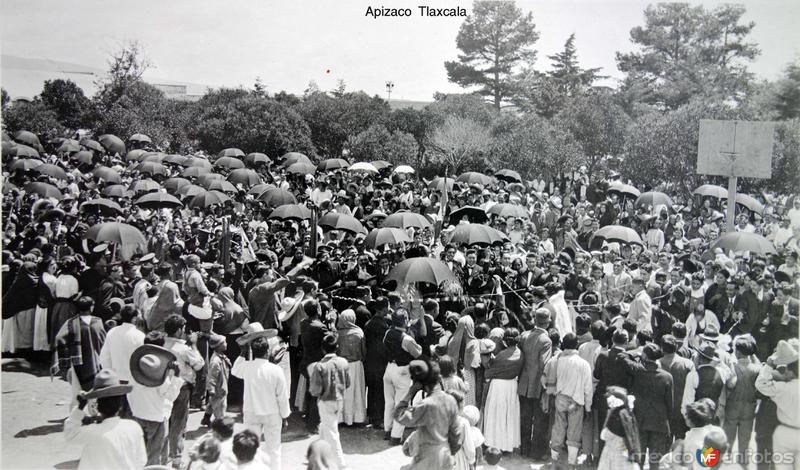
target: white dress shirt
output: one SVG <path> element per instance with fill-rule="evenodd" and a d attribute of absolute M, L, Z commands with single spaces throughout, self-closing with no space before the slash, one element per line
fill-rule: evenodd
<path fill-rule="evenodd" d="M 184 382 L 182 379 L 172 376 L 168 376 L 166 381 L 160 387 L 146 387 L 134 381 L 132 383 L 133 389 L 128 395 L 128 400 L 132 415 L 139 419 L 156 422 L 164 422 L 165 418 L 165 400 L 174 401 L 178 394 L 180 388 Z"/>
<path fill-rule="evenodd" d="M 288 389 L 283 371 L 280 367 L 262 358 L 247 360 L 240 355 L 234 363 L 230 373 L 244 381 L 244 394 L 243 413 L 247 415 L 264 415 L 279 414 L 285 420 L 290 414 Z"/>
<path fill-rule="evenodd" d="M 136 421 L 116 417 L 108 418 L 101 423 L 82 425 L 82 420 L 85 415 L 84 411 L 76 407 L 64 423 L 64 438 L 70 443 L 84 446 L 78 466 L 78 470 L 133 469 L 141 469 L 146 465 L 147 457 L 142 429 Z"/>
<path fill-rule="evenodd" d="M 108 333 L 105 341 L 101 349 L 99 358 L 102 369 L 113 369 L 121 379 L 131 381 L 130 362 L 131 355 L 136 348 L 144 344 L 145 334 L 132 324 L 128 323 L 124 323 L 111 329 Z"/>

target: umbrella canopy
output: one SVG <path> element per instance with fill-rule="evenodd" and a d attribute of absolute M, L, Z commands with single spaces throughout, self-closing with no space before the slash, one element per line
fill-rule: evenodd
<path fill-rule="evenodd" d="M 268 183 L 260 183 L 255 185 L 254 185 L 248 190 L 248 194 L 256 195 L 257 196 L 270 189 L 275 189 L 276 187 L 275 185 Z"/>
<path fill-rule="evenodd" d="M 504 218 L 511 217 L 529 219 L 530 215 L 526 209 L 522 206 L 508 203 L 499 203 L 490 207 L 487 211 L 488 214 L 494 214 Z"/>
<path fill-rule="evenodd" d="M 28 193 L 33 193 L 37 194 L 42 197 L 50 198 L 54 198 L 59 200 L 63 198 L 63 195 L 60 190 L 56 187 L 50 184 L 42 182 L 30 182 L 24 186 L 24 190 Z"/>
<path fill-rule="evenodd" d="M 465 183 L 470 184 L 480 184 L 486 186 L 491 184 L 495 181 L 492 178 L 482 173 L 476 172 L 465 172 L 458 176 L 456 181 Z"/>
<path fill-rule="evenodd" d="M 347 168 L 350 166 L 350 163 L 346 160 L 339 158 L 334 158 L 330 159 L 326 159 L 319 163 L 317 169 L 321 171 L 329 171 L 338 169 Z"/>
<path fill-rule="evenodd" d="M 385 220 L 388 216 L 388 215 L 379 211 L 373 211 L 373 212 L 365 217 L 366 222 L 367 221 L 372 221 L 377 219 L 381 220 Z"/>
<path fill-rule="evenodd" d="M 14 133 L 14 141 L 36 148 L 40 148 L 41 144 L 39 139 L 37 135 L 32 132 L 26 130 L 22 130 Z"/>
<path fill-rule="evenodd" d="M 118 222 L 109 222 L 93 225 L 86 233 L 85 238 L 92 240 L 99 243 L 115 243 L 121 245 L 146 245 L 146 240 L 140 231 L 134 226 Z"/>
<path fill-rule="evenodd" d="M 266 154 L 262 153 L 255 152 L 248 154 L 245 158 L 245 162 L 251 164 L 266 163 L 270 163 L 270 158 Z"/>
<path fill-rule="evenodd" d="M 446 188 L 448 192 L 452 192 L 455 182 L 455 178 L 449 178 L 435 177 L 428 185 L 429 189 L 437 190 L 443 192 Z"/>
<path fill-rule="evenodd" d="M 105 215 L 111 215 L 113 216 L 120 215 L 124 212 L 119 204 L 109 199 L 99 198 L 98 199 L 90 200 L 85 202 L 80 205 L 80 210 L 86 212 L 84 211 L 98 212 Z"/>
<path fill-rule="evenodd" d="M 128 161 L 140 161 L 140 160 L 144 155 L 148 154 L 148 152 L 142 149 L 135 149 L 130 151 L 126 154 L 125 159 Z"/>
<path fill-rule="evenodd" d="M 191 157 L 183 164 L 190 167 L 198 167 L 208 169 L 210 170 L 213 166 L 208 160 L 202 158 L 196 157 Z"/>
<path fill-rule="evenodd" d="M 228 193 L 234 193 L 238 192 L 237 188 L 233 184 L 228 181 L 219 179 L 213 179 L 208 181 L 205 187 L 209 190 L 213 190 L 220 191 Z"/>
<path fill-rule="evenodd" d="M 152 141 L 150 137 L 144 134 L 137 133 L 137 134 L 132 135 L 129 139 L 130 142 L 145 143 L 152 143 Z"/>
<path fill-rule="evenodd" d="M 94 140 L 88 139 L 84 139 L 79 142 L 83 147 L 89 150 L 95 151 L 99 153 L 105 153 L 106 151 L 100 142 Z"/>
<path fill-rule="evenodd" d="M 300 162 L 304 162 L 310 164 L 314 163 L 305 155 L 301 153 L 295 152 L 289 152 L 280 157 L 282 161 L 281 166 L 287 167 L 295 163 Z"/>
<path fill-rule="evenodd" d="M 106 182 L 117 183 L 121 183 L 121 177 L 118 172 L 109 167 L 103 166 L 99 166 L 92 171 L 92 173 L 96 179 L 102 180 Z"/>
<path fill-rule="evenodd" d="M 135 192 L 144 192 L 157 191 L 161 189 L 161 186 L 156 182 L 150 179 L 144 179 L 140 180 L 134 181 L 131 185 L 129 189 Z"/>
<path fill-rule="evenodd" d="M 506 235 L 491 227 L 481 224 L 470 223 L 470 224 L 458 225 L 452 235 L 451 241 L 460 244 L 464 243 L 468 245 L 479 245 L 484 246 L 508 240 Z"/>
<path fill-rule="evenodd" d="M 231 198 L 222 192 L 214 190 L 202 192 L 194 197 L 189 204 L 189 207 L 194 208 L 205 208 L 224 203 Z"/>
<path fill-rule="evenodd" d="M 739 204 L 745 207 L 749 210 L 756 213 L 763 214 L 764 210 L 764 205 L 757 200 L 751 196 L 744 194 L 737 194 L 735 199 L 737 204 Z"/>
<path fill-rule="evenodd" d="M 115 154 L 124 155 L 126 151 L 126 147 L 123 141 L 118 137 L 112 134 L 105 134 L 100 136 L 98 140 L 108 153 Z"/>
<path fill-rule="evenodd" d="M 196 166 L 192 166 L 182 170 L 184 171 L 180 174 L 184 177 L 190 178 L 194 177 L 198 177 L 202 175 L 209 174 L 211 169 Z"/>
<path fill-rule="evenodd" d="M 412 241 L 411 239 L 404 230 L 392 227 L 383 228 L 374 229 L 365 237 L 365 246 L 369 249 L 374 249 L 387 244 L 397 244 L 403 242 L 407 243 Z"/>
<path fill-rule="evenodd" d="M 639 197 L 641 193 L 638 189 L 630 185 L 622 183 L 618 181 L 614 181 L 609 184 L 608 192 L 613 193 L 617 193 L 622 195 L 631 196 L 635 198 Z"/>
<path fill-rule="evenodd" d="M 370 162 L 372 165 L 380 171 L 393 166 L 393 164 L 387 161 L 383 160 L 377 160 Z"/>
<path fill-rule="evenodd" d="M 495 177 L 503 180 L 509 182 L 516 182 L 520 183 L 523 181 L 520 174 L 518 172 L 508 169 L 502 169 L 494 173 Z"/>
<path fill-rule="evenodd" d="M 180 188 L 191 184 L 191 182 L 184 178 L 177 177 L 173 177 L 168 179 L 163 182 L 162 186 L 168 191 L 173 193 L 177 192 Z"/>
<path fill-rule="evenodd" d="M 214 167 L 220 167 L 230 169 L 240 169 L 246 167 L 243 161 L 239 159 L 229 156 L 224 156 L 217 159 L 214 163 Z"/>
<path fill-rule="evenodd" d="M 388 275 L 387 280 L 395 280 L 400 285 L 422 282 L 438 285 L 445 281 L 451 280 L 456 280 L 456 276 L 452 272 L 446 264 L 441 261 L 426 257 L 415 257 L 404 260 L 393 268 Z"/>
<path fill-rule="evenodd" d="M 350 215 L 331 212 L 319 219 L 319 225 L 324 228 L 335 230 L 342 230 L 354 233 L 368 234 L 366 230 L 358 219 Z"/>
<path fill-rule="evenodd" d="M 754 233 L 741 232 L 725 233 L 708 248 L 712 253 L 715 248 L 720 248 L 726 251 L 741 252 L 750 252 L 764 255 L 777 253 L 773 243 L 762 236 Z"/>
<path fill-rule="evenodd" d="M 430 227 L 431 225 L 430 221 L 425 217 L 418 213 L 403 211 L 398 211 L 386 217 L 383 223 L 383 227 L 392 227 L 404 229 L 411 227 L 420 228 Z"/>
<path fill-rule="evenodd" d="M 251 169 L 241 168 L 232 170 L 228 177 L 228 181 L 234 184 L 240 184 L 243 186 L 248 188 L 256 185 L 260 183 L 261 179 L 257 172 Z"/>
<path fill-rule="evenodd" d="M 177 208 L 184 207 L 180 200 L 169 194 L 160 191 L 149 193 L 137 199 L 134 203 L 135 205 L 149 209 L 172 208 Z"/>
<path fill-rule="evenodd" d="M 41 165 L 43 165 L 43 161 L 33 158 L 22 158 L 14 161 L 11 166 L 11 170 L 15 170 L 28 171 L 32 170 Z"/>
<path fill-rule="evenodd" d="M 592 235 L 592 239 L 596 237 L 600 237 L 610 242 L 633 243 L 641 245 L 644 245 L 640 236 L 636 231 L 628 227 L 617 225 L 609 225 L 599 229 Z"/>
<path fill-rule="evenodd" d="M 670 208 L 674 205 L 670 197 L 664 193 L 655 191 L 642 193 L 635 201 L 634 206 L 638 208 L 645 206 L 649 206 L 654 207 L 660 205 L 665 205 Z"/>
<path fill-rule="evenodd" d="M 482 223 L 488 221 L 488 215 L 482 208 L 471 206 L 464 206 L 450 213 L 450 221 L 454 224 L 461 220 L 466 216 L 471 223 Z"/>
<path fill-rule="evenodd" d="M 224 175 L 216 173 L 207 173 L 201 175 L 197 177 L 196 182 L 200 185 L 205 187 L 212 182 L 210 181 L 219 180 L 225 180 Z"/>
<path fill-rule="evenodd" d="M 162 163 L 166 156 L 165 154 L 158 152 L 148 152 L 141 155 L 139 161 L 143 163 L 146 162 Z"/>
<path fill-rule="evenodd" d="M 163 158 L 162 163 L 169 164 L 178 165 L 182 166 L 186 162 L 189 157 L 174 154 L 170 154 Z"/>
<path fill-rule="evenodd" d="M 68 153 L 66 154 L 77 152 L 80 150 L 80 145 L 78 141 L 73 139 L 65 139 L 59 146 L 55 152 L 60 154 L 64 153 Z"/>
<path fill-rule="evenodd" d="M 393 171 L 394 173 L 403 174 L 414 174 L 415 170 L 410 166 L 406 165 L 402 165 L 395 167 Z"/>
<path fill-rule="evenodd" d="M 702 196 L 707 197 L 714 197 L 720 199 L 725 199 L 728 197 L 728 193 L 727 189 L 716 185 L 704 184 L 694 190 L 693 194 Z"/>
<path fill-rule="evenodd" d="M 282 220 L 307 220 L 311 218 L 311 210 L 304 205 L 296 204 L 286 204 L 277 207 L 271 212 L 268 218 Z"/>
<path fill-rule="evenodd" d="M 40 156 L 38 150 L 30 146 L 21 144 L 18 144 L 11 148 L 9 152 L 11 156 L 15 156 L 19 158 L 37 158 Z"/>
<path fill-rule="evenodd" d="M 161 175 L 165 176 L 169 174 L 166 168 L 163 164 L 149 161 L 148 162 L 144 162 L 137 166 L 136 170 L 137 169 L 140 173 L 152 175 Z"/>
<path fill-rule="evenodd" d="M 203 187 L 193 184 L 189 184 L 181 187 L 177 191 L 177 195 L 184 197 L 193 197 L 202 193 L 206 191 Z"/>
<path fill-rule="evenodd" d="M 275 208 L 287 204 L 296 204 L 297 201 L 294 195 L 290 192 L 286 190 L 278 188 L 273 188 L 265 191 L 258 196 L 258 200 L 265 202 L 269 206 Z"/>
<path fill-rule="evenodd" d="M 75 159 L 82 163 L 89 165 L 93 163 L 94 159 L 94 155 L 91 151 L 87 150 L 82 150 L 72 154 L 71 158 Z"/>
<path fill-rule="evenodd" d="M 297 162 L 289 166 L 288 166 L 286 171 L 293 174 L 304 175 L 313 174 L 318 168 L 314 165 L 309 163 L 303 162 Z"/>
<path fill-rule="evenodd" d="M 125 197 L 131 197 L 134 193 L 128 189 L 123 185 L 119 184 L 115 184 L 106 187 L 102 190 L 102 194 L 108 197 L 116 197 L 120 198 Z"/>
<path fill-rule="evenodd" d="M 378 169 L 370 163 L 364 162 L 357 162 L 349 167 L 347 171 L 359 172 L 357 171 L 364 172 L 375 173 L 379 173 Z"/>
<path fill-rule="evenodd" d="M 240 149 L 236 148 L 226 148 L 219 152 L 218 156 L 221 157 L 233 157 L 244 158 L 245 156 L 244 152 Z"/>

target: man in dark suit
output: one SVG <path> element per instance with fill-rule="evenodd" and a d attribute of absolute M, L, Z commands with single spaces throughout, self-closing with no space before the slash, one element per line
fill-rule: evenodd
<path fill-rule="evenodd" d="M 800 315 L 800 300 L 791 297 L 792 287 L 788 284 L 783 284 L 776 289 L 775 298 L 772 303 L 769 310 L 768 323 L 766 331 L 768 351 L 774 351 L 779 341 L 789 339 L 798 335 L 798 318 Z"/>
<path fill-rule="evenodd" d="M 630 384 L 630 378 L 624 361 L 626 346 L 629 341 L 628 332 L 622 329 L 617 329 L 612 336 L 612 346 L 609 350 L 600 352 L 595 363 L 595 367 L 593 372 L 594 378 L 598 380 L 596 388 L 596 396 L 600 397 L 604 397 L 608 387 L 613 386 L 618 386 L 628 389 Z M 597 402 L 598 420 L 599 423 L 604 423 L 607 415 L 608 409 L 606 401 L 604 399 Z M 601 440 L 601 449 L 603 444 Z"/>
<path fill-rule="evenodd" d="M 636 360 L 627 357 L 623 360 L 632 378 L 630 393 L 636 398 L 634 412 L 638 423 L 642 454 L 637 456 L 640 467 L 644 467 L 645 453 L 649 453 L 650 468 L 656 468 L 660 459 L 670 446 L 670 421 L 673 410 L 673 378 L 671 374 L 660 368 L 658 361 L 663 355 L 660 347 L 652 342 L 644 346 L 642 355 Z"/>
<path fill-rule="evenodd" d="M 473 249 L 468 249 L 465 256 L 466 260 L 466 264 L 462 271 L 461 277 L 460 278 L 462 286 L 467 289 L 469 294 L 477 294 L 477 292 L 470 292 L 470 286 L 481 284 L 475 281 L 481 278 L 484 273 L 483 268 L 477 264 L 477 252 Z"/>
<path fill-rule="evenodd" d="M 543 412 L 539 401 L 542 396 L 542 389 L 541 380 L 545 363 L 550 359 L 552 352 L 552 343 L 546 330 L 550 323 L 550 311 L 545 308 L 538 308 L 534 315 L 535 327 L 531 330 L 525 331 L 521 336 L 518 346 L 522 353 L 523 359 L 523 367 L 519 377 L 518 391 L 520 402 L 521 454 L 539 461 L 547 457 L 547 417 Z"/>

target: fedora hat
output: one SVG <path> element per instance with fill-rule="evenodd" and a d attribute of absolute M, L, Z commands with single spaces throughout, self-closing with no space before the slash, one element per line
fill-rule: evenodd
<path fill-rule="evenodd" d="M 719 330 L 717 326 L 713 324 L 708 324 L 705 329 L 703 333 L 698 336 L 704 340 L 717 343 L 716 342 L 719 340 L 720 336 Z"/>
<path fill-rule="evenodd" d="M 130 364 L 131 375 L 135 382 L 147 387 L 158 387 L 164 383 L 171 365 L 176 359 L 176 355 L 166 348 L 150 344 L 145 344 L 137 348 L 131 355 Z"/>
<path fill-rule="evenodd" d="M 236 340 L 239 345 L 247 344 L 258 338 L 263 337 L 268 339 L 278 335 L 278 329 L 264 329 L 261 323 L 257 322 L 252 322 L 246 328 L 247 332 Z"/>
<path fill-rule="evenodd" d="M 99 398 L 124 395 L 130 392 L 133 387 L 127 381 L 121 380 L 115 371 L 111 369 L 103 369 L 95 375 L 93 386 L 91 390 L 87 392 L 81 392 L 83 397 L 87 399 Z"/>
<path fill-rule="evenodd" d="M 770 357 L 775 365 L 786 365 L 798 361 L 798 351 L 790 343 L 785 340 L 780 340 L 773 355 Z"/>
<path fill-rule="evenodd" d="M 719 354 L 715 345 L 709 343 L 705 343 L 695 350 L 699 353 L 699 354 L 707 359 L 712 360 L 719 360 Z"/>
<path fill-rule="evenodd" d="M 278 319 L 280 322 L 284 322 L 288 320 L 296 313 L 298 309 L 302 304 L 303 291 L 300 291 L 296 296 L 292 297 L 285 297 L 281 302 L 281 309 L 278 313 Z"/>
<path fill-rule="evenodd" d="M 212 335 L 208 337 L 208 342 L 209 348 L 214 349 L 215 349 L 222 345 L 226 343 L 226 339 L 225 336 L 217 334 L 212 334 Z"/>

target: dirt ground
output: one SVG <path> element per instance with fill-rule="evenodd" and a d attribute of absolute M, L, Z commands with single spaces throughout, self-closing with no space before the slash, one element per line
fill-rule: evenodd
<path fill-rule="evenodd" d="M 0 450 L 0 469 L 72 469 L 77 468 L 81 447 L 67 444 L 62 438 L 63 422 L 69 414 L 69 385 L 59 380 L 51 380 L 43 368 L 34 368 L 24 361 L 4 358 L 0 379 L 2 386 L 2 446 Z M 409 462 L 409 458 L 403 456 L 399 446 L 391 447 L 382 438 L 382 431 L 369 428 L 353 428 L 341 427 L 342 442 L 348 467 L 352 469 L 398 469 Z M 305 468 L 307 446 L 319 436 L 309 436 L 303 433 L 300 418 L 292 415 L 289 428 L 283 433 L 282 457 L 284 470 L 299 470 Z M 191 448 L 195 440 L 207 431 L 199 425 L 203 413 L 195 411 L 190 414 L 187 430 L 187 442 L 185 449 Z M 501 465 L 510 470 L 535 469 L 540 468 L 523 459 L 510 457 L 503 459 Z"/>

